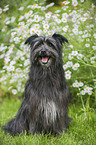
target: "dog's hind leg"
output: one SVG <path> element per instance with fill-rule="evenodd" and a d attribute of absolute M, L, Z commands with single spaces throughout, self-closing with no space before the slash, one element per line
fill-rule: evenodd
<path fill-rule="evenodd" d="M 28 124 L 27 120 L 28 110 L 28 104 L 24 102 L 26 102 L 24 99 L 23 102 L 16 116 L 16 118 L 15 118 L 10 121 L 4 126 L 2 126 L 2 129 L 6 131 L 4 132 L 8 132 L 12 135 L 19 134 L 24 132 L 24 130 L 28 130 Z"/>

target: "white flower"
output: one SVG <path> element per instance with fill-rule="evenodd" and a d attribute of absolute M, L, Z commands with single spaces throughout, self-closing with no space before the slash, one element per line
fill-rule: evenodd
<path fill-rule="evenodd" d="M 93 49 L 96 50 L 96 46 L 92 46 Z"/>
<path fill-rule="evenodd" d="M 73 45 L 69 45 L 69 48 L 73 48 Z"/>
<path fill-rule="evenodd" d="M 9 8 L 7 7 L 2 10 L 5 11 L 9 10 Z"/>
<path fill-rule="evenodd" d="M 40 28 L 39 30 L 35 30 L 35 33 L 39 35 L 41 34 L 42 30 Z"/>
<path fill-rule="evenodd" d="M 71 2 L 68 1 L 63 1 L 62 4 L 67 5 Z"/>
<path fill-rule="evenodd" d="M 89 87 L 85 87 L 84 90 L 87 94 L 89 92 L 92 91 L 93 88 Z"/>
<path fill-rule="evenodd" d="M 46 18 L 50 18 L 52 13 L 50 12 L 46 13 L 45 16 Z"/>
<path fill-rule="evenodd" d="M 0 78 L 0 82 L 7 80 L 6 79 L 5 75 L 4 77 L 2 77 Z"/>
<path fill-rule="evenodd" d="M 74 23 L 75 23 L 77 19 L 74 17 L 72 19 L 73 24 Z"/>
<path fill-rule="evenodd" d="M 24 8 L 25 7 L 20 7 L 18 10 L 22 11 Z"/>
<path fill-rule="evenodd" d="M 4 58 L 4 56 L 6 55 L 2 54 L 0 55 L 0 59 Z"/>
<path fill-rule="evenodd" d="M 32 14 L 33 12 L 31 9 L 28 13 L 24 13 L 26 14 L 24 15 L 27 20 Z"/>
<path fill-rule="evenodd" d="M 72 68 L 73 70 L 77 70 L 80 65 L 78 64 L 80 63 L 76 63 L 76 64 L 72 66 Z"/>
<path fill-rule="evenodd" d="M 91 45 L 89 44 L 85 44 L 86 47 L 89 47 Z"/>
<path fill-rule="evenodd" d="M 17 32 L 12 32 L 11 35 L 13 38 L 14 36 L 16 33 Z"/>
<path fill-rule="evenodd" d="M 19 41 L 21 40 L 17 37 L 14 38 L 15 43 L 21 42 Z"/>
<path fill-rule="evenodd" d="M 11 85 L 8 89 L 8 90 L 12 89 L 12 87 Z"/>
<path fill-rule="evenodd" d="M 34 28 L 37 29 L 41 28 L 40 27 L 40 25 L 38 24 L 34 24 Z"/>
<path fill-rule="evenodd" d="M 84 17 L 81 17 L 80 20 L 82 21 L 86 21 L 88 19 Z"/>
<path fill-rule="evenodd" d="M 79 34 L 78 33 L 78 28 L 75 28 L 73 29 L 72 30 L 75 35 Z"/>
<path fill-rule="evenodd" d="M 29 59 L 27 59 L 26 61 L 25 59 L 24 66 L 26 66 L 30 64 L 30 63 Z"/>
<path fill-rule="evenodd" d="M 73 85 L 71 86 L 76 87 L 78 88 L 79 86 L 79 83 L 76 79 L 74 84 L 73 82 Z"/>
<path fill-rule="evenodd" d="M 48 24 L 44 24 L 43 27 L 45 29 L 49 29 L 49 25 Z"/>
<path fill-rule="evenodd" d="M 13 60 L 13 61 L 10 62 L 10 65 L 13 65 L 17 62 Z"/>
<path fill-rule="evenodd" d="M 35 15 L 34 18 L 34 22 L 38 22 L 42 19 L 37 15 Z"/>
<path fill-rule="evenodd" d="M 41 7 L 41 11 L 47 10 L 46 9 L 46 7 Z"/>
<path fill-rule="evenodd" d="M 11 21 L 7 21 L 6 24 L 6 25 L 10 24 Z"/>
<path fill-rule="evenodd" d="M 76 83 L 73 83 L 72 86 L 75 87 L 76 87 Z"/>
<path fill-rule="evenodd" d="M 81 0 L 82 4 L 84 1 L 85 0 Z"/>
<path fill-rule="evenodd" d="M 79 87 L 79 83 L 78 80 L 75 84 L 77 88 Z"/>
<path fill-rule="evenodd" d="M 83 90 L 79 93 L 81 93 L 81 95 L 85 95 L 85 91 Z"/>
<path fill-rule="evenodd" d="M 72 51 L 72 55 L 75 56 L 77 56 L 78 52 L 76 51 Z"/>
<path fill-rule="evenodd" d="M 86 38 L 86 41 L 90 41 L 89 38 Z"/>
<path fill-rule="evenodd" d="M 79 82 L 79 86 L 82 87 L 84 85 L 83 82 Z"/>
<path fill-rule="evenodd" d="M 79 63 L 75 63 L 75 64 L 76 67 L 80 67 L 80 64 Z"/>
<path fill-rule="evenodd" d="M 5 32 L 5 28 L 4 28 L 0 31 Z"/>
<path fill-rule="evenodd" d="M 78 54 L 77 57 L 78 59 L 82 59 L 83 57 L 83 55 L 82 54 Z"/>
<path fill-rule="evenodd" d="M 67 32 L 69 26 L 68 25 L 64 27 L 63 26 L 63 31 L 66 32 Z"/>
<path fill-rule="evenodd" d="M 66 65 L 67 64 L 63 65 L 63 69 L 65 70 L 69 67 Z"/>
<path fill-rule="evenodd" d="M 20 21 L 24 19 L 24 16 L 19 16 L 18 22 L 19 21 Z"/>
<path fill-rule="evenodd" d="M 57 13 L 61 12 L 61 10 L 57 10 L 57 11 L 54 12 Z"/>
<path fill-rule="evenodd" d="M 32 4 L 34 5 L 30 5 L 26 8 L 30 8 L 34 9 L 38 7 L 38 4 Z"/>
<path fill-rule="evenodd" d="M 73 6 L 77 6 L 78 4 L 77 0 L 72 0 L 72 4 Z"/>
<path fill-rule="evenodd" d="M 15 70 L 15 67 L 11 65 L 7 67 L 7 71 L 10 71 L 8 72 L 13 71 Z"/>
<path fill-rule="evenodd" d="M 13 89 L 12 92 L 15 96 L 17 94 L 17 90 L 15 89 Z"/>
<path fill-rule="evenodd" d="M 69 54 L 68 59 L 71 60 L 73 59 L 73 55 L 71 54 Z"/>
<path fill-rule="evenodd" d="M 6 50 L 7 48 L 8 47 L 3 45 L 5 44 L 1 44 L 0 49 L 0 51 Z"/>
<path fill-rule="evenodd" d="M 14 17 L 15 16 L 11 17 L 11 23 L 13 23 L 14 22 L 16 18 Z"/>
<path fill-rule="evenodd" d="M 68 67 L 72 67 L 73 65 L 72 61 L 68 61 L 67 64 Z"/>
<path fill-rule="evenodd" d="M 4 63 L 8 64 L 9 60 L 10 62 L 10 57 L 8 56 L 6 56 L 4 62 Z"/>
<path fill-rule="evenodd" d="M 79 82 L 76 80 L 74 81 L 76 82 L 71 85 L 74 87 L 78 87 L 78 88 L 83 86 L 83 82 Z"/>
<path fill-rule="evenodd" d="M 71 74 L 71 70 L 70 72 L 69 70 L 65 72 L 66 75 L 70 75 Z"/>
<path fill-rule="evenodd" d="M 91 95 L 92 95 L 92 91 L 88 91 L 88 94 Z"/>
<path fill-rule="evenodd" d="M 66 18 L 62 18 L 61 20 L 64 24 L 65 22 L 66 24 L 67 20 Z"/>
<path fill-rule="evenodd" d="M 91 63 L 95 63 L 96 61 L 96 57 L 92 57 L 90 58 L 91 62 Z"/>
<path fill-rule="evenodd" d="M 93 35 L 96 40 L 96 33 L 93 34 Z"/>
<path fill-rule="evenodd" d="M 68 79 L 72 78 L 71 77 L 71 75 L 69 74 L 65 74 L 65 78 Z"/>
<path fill-rule="evenodd" d="M 32 36 L 35 32 L 34 28 L 30 28 L 29 33 L 30 31 L 30 33 Z"/>
<path fill-rule="evenodd" d="M 61 20 L 56 18 L 55 20 L 59 25 L 61 22 Z"/>
<path fill-rule="evenodd" d="M 52 7 L 54 4 L 54 2 L 50 3 L 50 4 L 45 7 L 47 8 Z"/>
<path fill-rule="evenodd" d="M 68 16 L 68 14 L 67 13 L 63 13 L 62 16 L 63 18 L 67 18 Z"/>

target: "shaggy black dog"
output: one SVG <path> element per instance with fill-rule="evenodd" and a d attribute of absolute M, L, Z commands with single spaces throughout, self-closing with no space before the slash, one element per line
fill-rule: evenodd
<path fill-rule="evenodd" d="M 31 36 L 26 40 L 25 44 L 29 44 L 31 48 L 30 57 L 31 65 L 30 69 L 29 78 L 25 86 L 25 94 L 23 102 L 15 118 L 10 121 L 9 122 L 9 123 L 4 126 L 3 125 L 3 129 L 13 135 L 20 133 L 22 133 L 26 130 L 28 133 L 32 133 L 32 134 L 36 133 L 40 133 L 43 131 L 44 133 L 51 132 L 49 133 L 61 134 L 61 132 L 65 130 L 68 125 L 68 123 L 70 120 L 67 113 L 68 111 L 68 102 L 70 97 L 68 88 L 64 75 L 62 56 L 62 44 L 66 42 L 68 43 L 68 40 L 63 36 L 59 34 L 55 33 L 50 37 L 39 36 L 36 34 L 32 36 Z"/>

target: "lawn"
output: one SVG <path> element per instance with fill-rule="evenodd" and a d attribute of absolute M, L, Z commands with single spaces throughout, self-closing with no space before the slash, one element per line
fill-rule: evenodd
<path fill-rule="evenodd" d="M 62 133 L 62 136 L 53 136 L 49 134 L 47 135 L 43 135 L 43 133 L 40 135 L 27 135 L 26 132 L 22 135 L 18 136 L 13 136 L 13 137 L 8 134 L 4 134 L 4 132 L 0 130 L 0 145 L 27 145 L 25 144 L 32 145 L 44 145 L 46 144 L 53 145 L 57 144 L 55 145 L 95 145 L 96 143 L 96 115 L 93 111 L 85 112 L 81 110 L 82 106 L 73 104 L 69 106 L 69 116 L 73 119 L 66 133 Z M 18 110 L 21 103 L 21 101 L 19 100 L 10 99 L 6 99 L 2 105 L 0 107 L 0 124 L 2 125 L 4 124 L 15 115 Z"/>
<path fill-rule="evenodd" d="M 53 3 L 47 4 L 43 0 L 23 1 L 6 0 L 1 2 L 0 13 L 0 70 L 0 126 L 1 126 L 8 122 L 11 118 L 15 116 L 20 106 L 22 101 L 22 97 L 24 93 L 24 86 L 27 79 L 30 66 L 29 56 L 30 50 L 29 46 L 24 45 L 25 40 L 31 35 L 35 33 L 39 35 L 50 36 L 55 32 L 59 33 L 63 35 L 69 40 L 69 44 L 64 45 L 62 52 L 63 59 L 64 63 L 63 66 L 65 73 L 65 77 L 69 84 L 70 91 L 72 98 L 69 104 L 69 116 L 73 119 L 71 122 L 67 131 L 60 136 L 53 136 L 49 134 L 45 135 L 29 135 L 25 133 L 21 135 L 17 136 L 10 136 L 9 134 L 5 134 L 0 128 L 0 145 L 34 145 L 43 145 L 47 144 L 66 145 L 96 145 L 96 34 L 95 29 L 96 23 L 96 5 L 95 1 L 82 0 L 78 0 L 62 1 L 58 6 Z"/>

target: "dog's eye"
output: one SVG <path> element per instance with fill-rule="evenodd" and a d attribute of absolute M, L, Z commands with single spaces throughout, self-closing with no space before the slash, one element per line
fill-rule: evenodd
<path fill-rule="evenodd" d="M 53 47 L 53 44 L 52 43 L 48 43 L 48 46 Z"/>
<path fill-rule="evenodd" d="M 39 47 L 43 44 L 39 43 L 38 42 L 37 47 Z"/>
<path fill-rule="evenodd" d="M 38 47 L 42 46 L 40 45 L 42 44 L 38 44 Z"/>

